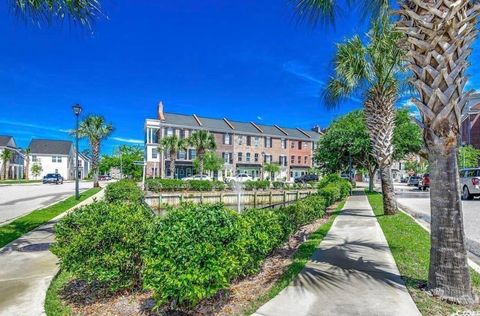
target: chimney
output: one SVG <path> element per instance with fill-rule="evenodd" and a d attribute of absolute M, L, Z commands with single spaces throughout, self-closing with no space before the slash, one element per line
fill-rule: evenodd
<path fill-rule="evenodd" d="M 164 106 L 162 101 L 160 101 L 158 105 L 158 118 L 159 120 L 163 121 L 165 120 L 164 111 Z"/>
<path fill-rule="evenodd" d="M 311 130 L 317 133 L 321 134 L 322 132 L 322 131 L 319 125 L 315 125 Z"/>

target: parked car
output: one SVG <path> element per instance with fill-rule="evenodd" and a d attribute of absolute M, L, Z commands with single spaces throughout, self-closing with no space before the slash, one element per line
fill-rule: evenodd
<path fill-rule="evenodd" d="M 238 175 L 231 177 L 226 177 L 225 180 L 226 183 L 242 183 L 253 180 L 253 178 L 247 174 L 238 174 Z"/>
<path fill-rule="evenodd" d="M 99 181 L 110 181 L 112 179 L 110 175 L 100 175 L 99 177 Z"/>
<path fill-rule="evenodd" d="M 411 176 L 408 181 L 407 185 L 410 186 L 418 186 L 420 179 L 420 177 L 418 176 Z"/>
<path fill-rule="evenodd" d="M 402 183 L 408 183 L 408 179 L 409 181 L 408 177 L 402 177 L 400 181 Z"/>
<path fill-rule="evenodd" d="M 473 168 L 471 169 L 464 169 L 460 171 L 460 182 L 462 195 L 462 199 L 467 200 L 471 200 L 476 196 L 480 196 L 480 168 Z"/>
<path fill-rule="evenodd" d="M 430 180 L 428 172 L 426 175 L 425 173 L 419 181 L 418 186 L 418 188 L 421 190 L 425 191 L 430 188 Z"/>
<path fill-rule="evenodd" d="M 56 173 L 50 173 L 43 177 L 43 184 L 51 183 L 58 184 L 63 184 L 64 179 L 63 178 L 60 174 Z"/>
<path fill-rule="evenodd" d="M 212 181 L 212 178 L 210 176 L 206 175 L 200 176 L 202 175 L 194 175 L 192 176 L 183 178 L 181 179 L 185 181 L 196 180 L 203 180 Z"/>
<path fill-rule="evenodd" d="M 297 183 L 305 183 L 314 181 L 318 181 L 319 180 L 318 175 L 312 174 L 308 174 L 295 178 L 294 182 Z"/>

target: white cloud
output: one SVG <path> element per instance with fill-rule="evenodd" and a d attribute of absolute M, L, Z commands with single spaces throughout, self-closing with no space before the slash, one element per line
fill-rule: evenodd
<path fill-rule="evenodd" d="M 120 142 L 134 144 L 144 144 L 144 141 L 142 140 L 129 138 L 117 137 L 113 137 L 110 139 Z"/>
<path fill-rule="evenodd" d="M 308 69 L 309 68 L 304 65 L 298 62 L 294 61 L 290 61 L 283 64 L 282 67 L 283 70 L 300 78 L 309 82 L 314 83 L 320 85 L 324 85 L 324 81 L 317 78 L 309 73 Z"/>
<path fill-rule="evenodd" d="M 5 120 L 0 120 L 0 124 L 4 124 L 8 125 L 21 127 L 35 129 L 39 129 L 49 131 L 64 133 L 68 133 L 71 131 L 66 129 L 58 128 L 47 127 L 43 125 L 34 124 L 22 122 Z"/>

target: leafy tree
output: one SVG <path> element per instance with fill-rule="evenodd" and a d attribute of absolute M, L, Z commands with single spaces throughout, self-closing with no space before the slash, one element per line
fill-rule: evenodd
<path fill-rule="evenodd" d="M 420 128 L 413 120 L 407 108 L 401 108 L 396 111 L 395 123 L 395 127 L 393 135 L 394 151 L 393 156 L 395 160 L 401 160 L 408 156 L 409 154 L 414 153 L 416 154 L 420 152 L 424 146 L 424 143 L 422 137 L 422 132 Z"/>
<path fill-rule="evenodd" d="M 38 163 L 34 163 L 31 168 L 32 175 L 33 175 L 35 179 L 39 177 L 39 176 L 43 170 L 42 166 Z"/>
<path fill-rule="evenodd" d="M 403 52 L 396 47 L 402 33 L 397 32 L 386 16 L 375 21 L 368 35 L 368 42 L 364 43 L 361 38 L 357 35 L 338 45 L 335 57 L 335 73 L 328 83 L 325 94 L 327 103 L 335 104 L 341 99 L 363 89 L 367 90 L 364 103 L 364 112 L 373 150 L 373 154 L 376 159 L 380 170 L 385 214 L 395 214 L 397 210 L 391 167 L 393 160 L 393 135 L 395 124 L 395 104 L 398 98 L 398 93 L 401 80 Z"/>
<path fill-rule="evenodd" d="M 469 271 L 461 202 L 458 197 L 459 187 L 459 177 L 457 157 L 460 128 L 460 116 L 468 97 L 464 90 L 467 80 L 465 73 L 469 64 L 467 60 L 471 52 L 472 44 L 476 37 L 477 17 L 480 11 L 477 1 L 423 0 L 399 0 L 395 1 L 380 0 L 368 1 L 348 1 L 349 4 L 359 5 L 370 11 L 371 16 L 376 16 L 380 10 L 381 14 L 394 2 L 400 7 L 398 28 L 406 37 L 401 48 L 408 51 L 408 66 L 412 72 L 411 81 L 419 96 L 413 100 L 421 114 L 423 126 L 423 136 L 429 160 L 431 183 L 430 193 L 431 199 L 431 249 L 428 287 L 432 294 L 450 302 L 467 305 L 475 303 Z M 296 9 L 300 16 L 314 23 L 318 21 L 333 21 L 340 8 L 339 0 L 296 0 Z"/>
<path fill-rule="evenodd" d="M 92 160 L 93 182 L 94 187 L 99 187 L 98 177 L 99 169 L 99 158 L 100 152 L 101 142 L 110 135 L 113 131 L 113 126 L 105 121 L 104 117 L 95 115 L 91 115 L 86 118 L 80 123 L 78 131 L 74 131 L 73 134 L 78 133 L 78 136 L 82 138 L 87 138 L 90 144 L 92 155 Z"/>
<path fill-rule="evenodd" d="M 224 165 L 224 160 L 213 151 L 209 151 L 205 153 L 204 162 L 204 170 L 207 171 L 212 172 L 216 172 L 221 171 Z M 193 162 L 194 169 L 196 170 L 200 170 L 200 161 L 198 157 L 196 157 Z"/>
<path fill-rule="evenodd" d="M 275 175 L 280 171 L 280 167 L 278 164 L 272 163 L 268 163 L 263 166 L 264 171 L 269 173 L 269 178 L 271 181 L 275 181 Z"/>
<path fill-rule="evenodd" d="M 214 136 L 207 131 L 203 130 L 198 130 L 190 135 L 188 141 L 190 145 L 196 149 L 197 156 L 199 164 L 198 168 L 201 175 L 203 175 L 204 169 L 204 164 L 205 156 L 206 152 L 216 149 L 216 144 Z"/>
<path fill-rule="evenodd" d="M 182 150 L 186 150 L 188 146 L 188 142 L 184 139 L 179 138 L 175 135 L 171 136 L 168 136 L 161 139 L 160 144 L 160 150 L 164 150 L 167 151 L 170 159 L 170 173 L 172 178 L 175 178 L 175 164 L 177 157 L 177 153 Z"/>
<path fill-rule="evenodd" d="M 462 167 L 463 168 L 474 168 L 479 166 L 480 156 L 480 150 L 473 147 L 474 146 L 468 145 L 470 146 L 462 146 L 459 151 L 458 160 L 459 160 L 458 165 Z"/>
<path fill-rule="evenodd" d="M 106 174 L 110 172 L 111 168 L 117 168 L 122 170 L 122 174 L 126 177 L 132 179 L 140 179 L 142 176 L 143 170 L 142 166 L 136 165 L 135 162 L 138 161 L 143 161 L 144 152 L 142 148 L 138 146 L 120 146 L 118 152 L 114 155 L 103 155 L 100 161 L 99 170 L 101 174 Z"/>
<path fill-rule="evenodd" d="M 12 156 L 12 152 L 10 150 L 6 149 L 4 149 L 0 155 L 0 158 L 2 162 L 2 171 L 1 175 L 3 179 L 8 179 L 8 173 L 9 163 Z"/>

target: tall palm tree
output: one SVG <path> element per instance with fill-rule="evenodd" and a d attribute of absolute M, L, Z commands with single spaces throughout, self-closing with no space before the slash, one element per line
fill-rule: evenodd
<path fill-rule="evenodd" d="M 414 101 L 422 116 L 423 130 L 431 170 L 430 174 L 431 180 L 430 194 L 431 198 L 431 236 L 430 269 L 428 284 L 430 291 L 436 296 L 448 301 L 460 304 L 470 304 L 475 302 L 468 266 L 462 207 L 460 199 L 459 177 L 457 159 L 462 111 L 468 99 L 468 93 L 463 92 L 467 79 L 465 74 L 468 64 L 467 59 L 471 52 L 472 43 L 476 37 L 476 26 L 480 8 L 476 0 L 397 0 L 401 15 L 399 30 L 406 35 L 405 48 L 407 52 L 409 68 L 413 71 L 412 82 L 420 96 Z M 314 22 L 321 18 L 333 19 L 339 2 L 335 0 L 297 0 L 297 9 L 300 15 Z M 354 3 L 378 8 L 388 6 L 389 0 L 370 0 L 368 1 L 355 1 Z"/>
<path fill-rule="evenodd" d="M 216 143 L 215 139 L 213 135 L 207 131 L 203 130 L 198 130 L 190 135 L 188 140 L 190 145 L 195 148 L 199 163 L 199 171 L 201 176 L 203 177 L 204 165 L 205 153 L 210 150 L 216 150 Z"/>
<path fill-rule="evenodd" d="M 8 179 L 8 175 L 9 163 L 12 156 L 12 152 L 10 150 L 6 149 L 4 149 L 1 154 L 0 157 L 2 161 L 2 171 L 1 175 L 4 180 Z"/>
<path fill-rule="evenodd" d="M 327 104 L 335 104 L 342 98 L 346 97 L 363 88 L 367 89 L 364 103 L 366 124 L 368 128 L 374 156 L 380 169 L 385 214 L 391 215 L 397 212 L 391 168 L 393 161 L 393 136 L 396 112 L 394 106 L 397 100 L 402 70 L 402 58 L 404 54 L 397 48 L 397 43 L 402 35 L 394 30 L 394 25 L 389 22 L 388 17 L 383 17 L 374 21 L 371 30 L 368 34 L 368 43 L 364 44 L 358 35 L 338 45 L 335 57 L 335 71 L 326 88 L 325 95 Z"/>
<path fill-rule="evenodd" d="M 102 14 L 100 2 L 96 0 L 81 0 L 83 1 L 73 0 L 13 0 L 11 3 L 15 12 L 19 15 L 31 20 L 36 23 L 43 22 L 51 22 L 53 19 L 62 20 L 66 17 L 75 22 L 78 22 L 84 25 L 90 26 L 93 20 L 98 16 Z"/>
<path fill-rule="evenodd" d="M 175 135 L 171 136 L 168 136 L 161 139 L 160 144 L 160 150 L 167 150 L 170 160 L 170 173 L 172 178 L 175 178 L 175 166 L 177 157 L 177 153 L 182 150 L 186 150 L 188 146 L 188 142 L 184 139 L 179 138 Z"/>
<path fill-rule="evenodd" d="M 87 138 L 89 142 L 91 148 L 92 156 L 92 160 L 93 182 L 94 187 L 99 187 L 98 177 L 99 169 L 99 160 L 101 141 L 108 137 L 113 131 L 113 126 L 105 121 L 104 117 L 95 115 L 91 115 L 86 118 L 80 123 L 78 131 L 78 136 L 82 138 Z"/>
<path fill-rule="evenodd" d="M 30 165 L 30 156 L 31 150 L 30 148 L 26 148 L 25 151 L 25 180 L 28 181 L 29 181 Z"/>

